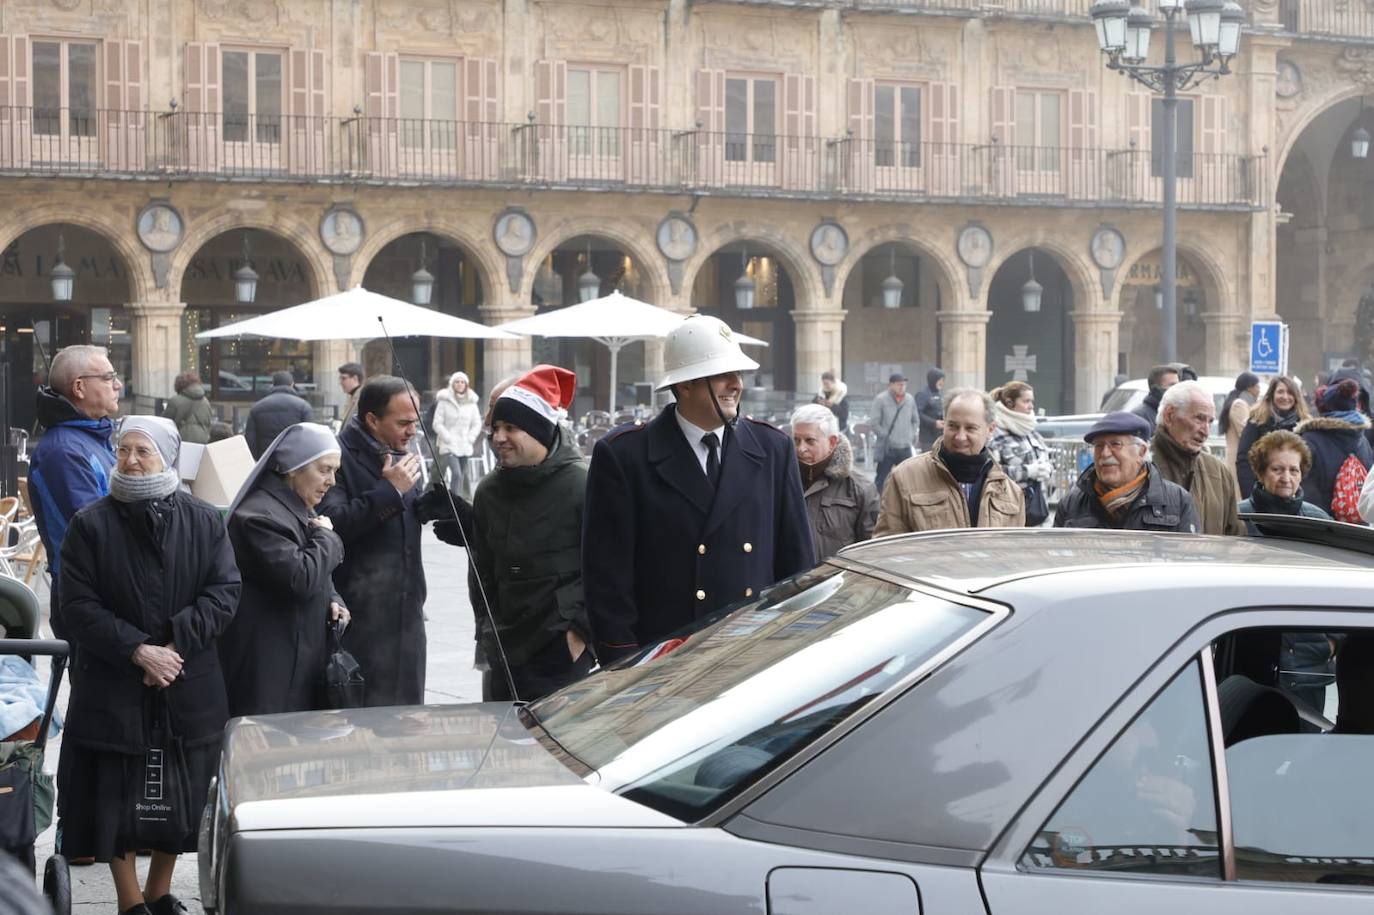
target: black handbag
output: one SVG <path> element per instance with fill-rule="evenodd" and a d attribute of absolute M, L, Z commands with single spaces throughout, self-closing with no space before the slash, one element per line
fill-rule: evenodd
<path fill-rule="evenodd" d="M 11 752 L 6 761 L 0 765 L 0 850 L 16 851 L 32 845 L 39 833 L 35 816 L 34 773 L 35 759 L 21 752 L 18 744 L 7 744 L 5 748 Z M 41 770 L 41 755 L 36 762 Z"/>
<path fill-rule="evenodd" d="M 337 620 L 328 625 L 330 654 L 324 672 L 324 688 L 327 707 L 334 709 L 360 708 L 365 705 L 366 683 L 360 666 L 354 657 L 341 646 L 342 627 Z"/>
<path fill-rule="evenodd" d="M 1025 524 L 1029 527 L 1037 527 L 1041 525 L 1048 519 L 1050 512 L 1042 481 L 1037 480 L 1029 483 L 1023 488 L 1023 493 L 1025 505 Z"/>
<path fill-rule="evenodd" d="M 192 826 L 200 812 L 191 810 L 191 793 L 183 740 L 173 732 L 169 708 L 162 690 L 157 690 L 151 698 L 148 719 L 150 723 L 148 747 L 132 768 L 130 790 L 128 794 L 130 834 L 149 847 L 179 849 L 192 833 Z"/>

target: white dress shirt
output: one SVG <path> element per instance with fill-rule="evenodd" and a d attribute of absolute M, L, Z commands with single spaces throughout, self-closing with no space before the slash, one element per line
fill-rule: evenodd
<path fill-rule="evenodd" d="M 723 467 L 725 440 L 725 426 L 721 425 L 713 429 L 702 429 L 684 418 L 679 411 L 674 410 L 674 414 L 681 430 L 697 458 L 704 475 L 706 471 L 709 452 L 705 444 L 700 440 L 709 433 L 714 432 L 720 442 L 717 450 L 719 460 Z"/>

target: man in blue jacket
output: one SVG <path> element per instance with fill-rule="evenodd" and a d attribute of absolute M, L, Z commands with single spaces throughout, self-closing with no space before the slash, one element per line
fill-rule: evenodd
<path fill-rule="evenodd" d="M 726 605 L 756 597 L 764 587 L 815 565 L 814 547 L 795 457 L 789 439 L 773 426 L 738 416 L 744 373 L 759 367 L 741 351 L 728 326 L 713 317 L 697 315 L 685 319 L 665 340 L 665 373 L 658 390 L 671 389 L 676 400 L 650 422 L 621 426 L 597 442 L 588 474 L 582 544 L 583 591 L 599 659 L 605 663 L 648 645 Z"/>
<path fill-rule="evenodd" d="M 46 431 L 31 455 L 29 479 L 30 496 L 38 530 L 47 555 L 52 578 L 50 623 L 56 635 L 62 636 L 58 594 L 60 550 L 70 520 L 78 510 L 108 494 L 110 476 L 115 460 L 111 437 L 122 384 L 101 346 L 77 345 L 64 348 L 55 356 L 49 371 L 49 385 L 39 387 L 36 397 L 37 419 Z"/>

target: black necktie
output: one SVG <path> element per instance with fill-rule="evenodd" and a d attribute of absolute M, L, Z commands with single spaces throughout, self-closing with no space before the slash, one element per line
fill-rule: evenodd
<path fill-rule="evenodd" d="M 706 474 L 713 487 L 718 486 L 720 472 L 719 447 L 719 438 L 713 431 L 704 435 L 701 440 L 708 451 L 706 466 Z"/>

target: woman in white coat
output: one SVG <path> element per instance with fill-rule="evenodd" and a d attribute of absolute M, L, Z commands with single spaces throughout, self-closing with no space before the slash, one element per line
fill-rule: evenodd
<path fill-rule="evenodd" d="M 477 394 L 472 389 L 467 375 L 459 370 L 450 377 L 448 387 L 437 393 L 434 426 L 441 475 L 444 468 L 448 468 L 448 487 L 455 493 L 470 493 L 475 481 L 468 479 L 467 466 L 476 440 L 482 430 L 482 415 Z"/>

